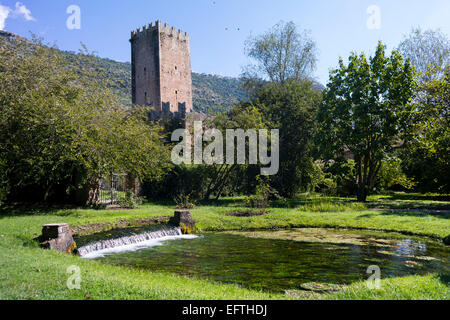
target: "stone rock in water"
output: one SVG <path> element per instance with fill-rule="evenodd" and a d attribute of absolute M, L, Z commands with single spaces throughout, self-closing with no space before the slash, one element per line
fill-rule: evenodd
<path fill-rule="evenodd" d="M 72 233 L 68 224 L 64 223 L 58 224 L 52 224 L 44 225 L 42 231 L 42 235 L 38 238 L 41 247 L 46 249 L 55 250 L 66 253 L 71 253 L 76 249 L 76 245 L 73 239 Z"/>
<path fill-rule="evenodd" d="M 185 210 L 177 210 L 174 215 L 175 216 L 170 219 L 169 223 L 176 226 L 179 226 L 184 234 L 190 234 L 195 232 L 196 225 L 195 227 L 196 222 L 192 217 L 190 212 Z"/>

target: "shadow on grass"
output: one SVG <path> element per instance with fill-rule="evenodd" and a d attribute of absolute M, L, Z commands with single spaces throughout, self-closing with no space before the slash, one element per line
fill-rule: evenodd
<path fill-rule="evenodd" d="M 450 195 L 427 194 L 407 193 L 391 193 L 393 194 L 383 195 L 370 199 L 366 204 L 368 208 L 390 209 L 395 210 L 421 210 L 425 211 L 438 210 L 450 210 Z"/>
<path fill-rule="evenodd" d="M 430 217 L 430 216 L 442 219 L 450 219 L 450 212 L 444 212 L 437 210 L 433 210 L 429 211 L 425 210 L 420 210 L 410 209 L 412 210 L 405 209 L 400 210 L 388 210 L 382 211 L 379 214 L 371 213 L 360 215 L 356 219 L 371 218 L 377 215 L 378 216 L 388 216 L 411 217 Z"/>
<path fill-rule="evenodd" d="M 226 198 L 221 198 L 217 200 L 216 199 L 204 200 L 194 200 L 196 206 L 205 206 L 220 207 L 224 207 L 242 205 L 242 207 L 245 203 L 244 199 L 239 197 L 234 198 L 230 198 L 228 197 Z M 171 200 L 156 200 L 152 199 L 145 203 L 147 203 L 148 204 L 162 206 L 176 207 L 177 205 L 175 201 Z"/>
<path fill-rule="evenodd" d="M 223 207 L 244 207 L 245 205 L 245 201 L 244 199 L 239 197 L 240 198 L 221 198 L 217 200 L 216 199 L 212 199 L 207 201 L 203 200 L 198 202 L 198 204 L 202 206 Z"/>
<path fill-rule="evenodd" d="M 44 216 L 55 215 L 63 217 L 66 216 L 72 216 L 76 215 L 76 211 L 83 208 L 72 206 L 59 206 L 39 205 L 22 204 L 18 205 L 5 206 L 0 208 L 0 219 L 8 217 L 27 216 Z"/>
<path fill-rule="evenodd" d="M 271 201 L 271 207 L 276 208 L 298 208 L 304 206 L 308 206 L 325 204 L 344 205 L 348 204 L 357 203 L 356 199 L 350 198 L 328 198 L 324 197 L 322 198 L 301 198 L 295 199 L 279 200 Z"/>
<path fill-rule="evenodd" d="M 164 206 L 175 207 L 176 205 L 175 201 L 171 200 L 145 200 L 144 203 L 144 205 L 147 204 L 160 206 Z"/>
<path fill-rule="evenodd" d="M 435 201 L 450 202 L 450 195 L 427 194 L 408 193 L 395 193 L 387 197 L 391 200 L 408 200 L 427 201 Z"/>
<path fill-rule="evenodd" d="M 297 197 L 299 198 L 292 199 L 274 200 L 270 201 L 270 208 L 296 208 L 304 206 L 318 205 L 328 203 L 339 205 L 339 204 L 346 205 L 344 204 L 356 203 L 356 200 L 350 198 L 316 197 Z M 199 201 L 199 205 L 203 206 L 220 207 L 246 207 L 247 205 L 244 197 L 237 197 L 235 198 L 230 198 L 212 199 L 208 201 Z"/>

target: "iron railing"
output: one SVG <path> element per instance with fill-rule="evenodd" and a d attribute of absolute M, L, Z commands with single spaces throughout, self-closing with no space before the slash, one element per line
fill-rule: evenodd
<path fill-rule="evenodd" d="M 127 181 L 127 174 L 114 174 L 114 173 L 100 180 L 100 185 L 99 200 L 100 204 L 105 204 L 110 205 L 115 204 L 126 199 Z"/>

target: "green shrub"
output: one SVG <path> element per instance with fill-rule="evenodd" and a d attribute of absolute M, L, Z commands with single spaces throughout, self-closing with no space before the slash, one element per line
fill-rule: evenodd
<path fill-rule="evenodd" d="M 396 157 L 390 157 L 382 161 L 380 172 L 377 179 L 377 185 L 382 189 L 391 189 L 397 186 L 408 190 L 413 189 L 416 185 L 413 179 L 408 178 L 402 169 L 402 162 L 400 158 Z"/>
<path fill-rule="evenodd" d="M 333 196 L 337 195 L 342 196 L 346 196 L 354 194 L 355 190 L 355 161 L 350 159 L 351 160 L 345 160 L 337 161 L 331 160 L 326 162 L 322 160 L 316 160 L 313 165 L 313 169 L 310 177 L 311 181 L 311 192 L 318 192 L 329 196 Z"/>
<path fill-rule="evenodd" d="M 134 209 L 138 207 L 143 203 L 142 198 L 135 196 L 133 190 L 127 190 L 125 194 L 125 199 L 122 200 L 117 203 L 121 206 L 121 207 L 130 209 Z"/>
<path fill-rule="evenodd" d="M 196 205 L 196 202 L 192 200 L 191 199 L 191 195 L 189 194 L 187 195 L 183 193 L 179 195 L 177 195 L 174 199 L 174 200 L 176 204 L 176 208 L 179 209 L 194 209 Z"/>
<path fill-rule="evenodd" d="M 269 199 L 273 198 L 280 199 L 281 198 L 276 190 L 270 186 L 268 176 L 263 176 L 258 175 L 256 178 L 257 182 L 256 190 L 256 194 L 245 198 L 246 206 L 253 208 L 265 208 L 269 207 Z"/>
<path fill-rule="evenodd" d="M 347 203 L 340 203 L 332 202 L 323 201 L 319 202 L 305 205 L 298 208 L 300 211 L 311 212 L 337 212 L 356 211 L 360 211 L 367 210 L 367 207 L 362 203 L 355 202 Z"/>

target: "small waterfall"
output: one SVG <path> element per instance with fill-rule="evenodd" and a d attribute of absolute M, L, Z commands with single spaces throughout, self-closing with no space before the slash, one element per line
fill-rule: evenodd
<path fill-rule="evenodd" d="M 178 227 L 165 226 L 160 229 L 139 234 L 113 239 L 104 240 L 89 244 L 78 248 L 78 254 L 83 258 L 91 259 L 101 257 L 105 254 L 116 253 L 126 251 L 135 251 L 144 248 L 148 248 L 159 245 L 162 245 L 162 241 L 180 239 L 191 239 L 196 238 L 196 236 L 190 235 L 182 235 L 181 229 Z"/>

